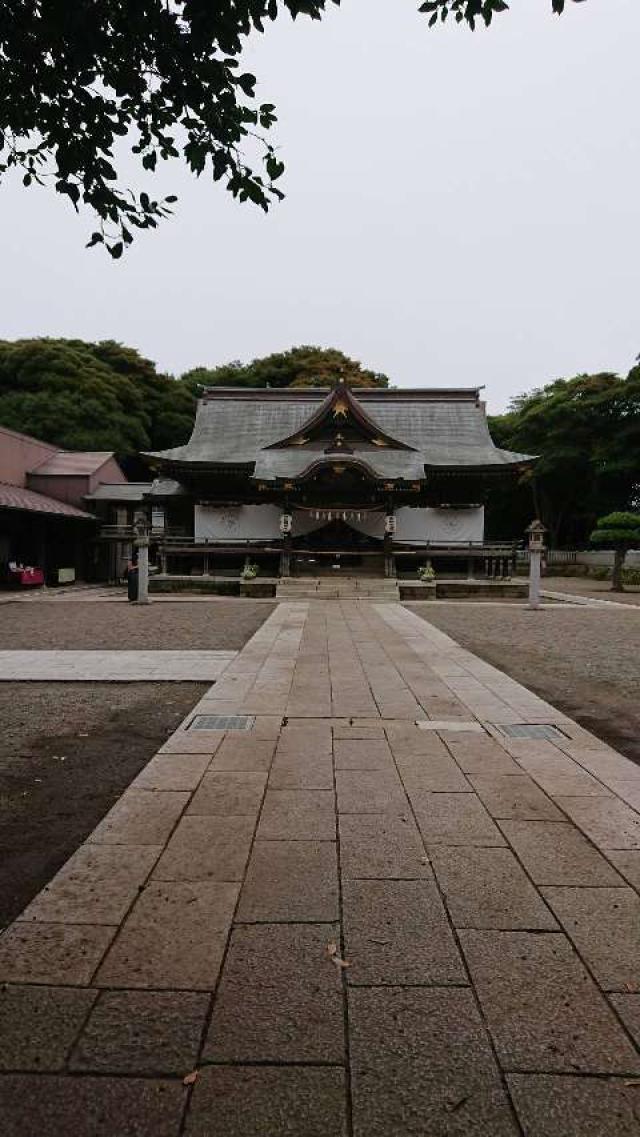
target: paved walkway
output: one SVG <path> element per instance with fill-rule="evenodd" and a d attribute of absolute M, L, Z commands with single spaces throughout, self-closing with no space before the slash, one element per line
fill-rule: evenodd
<path fill-rule="evenodd" d="M 217 679 L 238 653 L 234 651 L 214 650 L 180 651 L 162 650 L 130 651 L 105 650 L 2 650 L 0 654 L 0 681 L 113 681 L 122 682 L 145 681 L 204 681 Z"/>
<path fill-rule="evenodd" d="M 75 1137 L 427 1137 L 637 1137 L 640 1128 L 640 1000 L 640 769 L 530 693 L 398 604 L 280 604 L 194 711 L 256 716 L 252 731 L 230 733 L 193 730 L 191 714 L 66 866 L 0 939 L 0 1065 L 0 1131 L 4 1137 L 69 1134 Z M 511 738 L 499 728 L 528 723 L 558 725 L 556 740 Z"/>

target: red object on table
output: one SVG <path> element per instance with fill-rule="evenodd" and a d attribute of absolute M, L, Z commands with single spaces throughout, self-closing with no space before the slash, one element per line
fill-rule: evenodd
<path fill-rule="evenodd" d="M 28 568 L 21 568 L 9 571 L 10 581 L 21 587 L 25 587 L 40 586 L 44 584 L 44 571 L 39 568 L 32 567 Z"/>

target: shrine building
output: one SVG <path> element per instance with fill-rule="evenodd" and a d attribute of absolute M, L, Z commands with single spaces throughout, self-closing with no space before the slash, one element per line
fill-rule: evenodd
<path fill-rule="evenodd" d="M 532 464 L 532 457 L 499 449 L 492 442 L 480 389 L 405 389 L 351 388 L 340 380 L 333 388 L 209 388 L 200 397 L 192 436 L 185 445 L 145 455 L 155 476 L 146 498 L 150 511 L 152 539 L 162 577 L 234 576 L 249 562 L 259 565 L 261 576 L 322 575 L 340 572 L 391 577 L 415 574 L 416 568 L 430 559 L 474 575 L 508 576 L 512 546 L 485 541 L 484 510 L 487 495 L 496 478 L 512 478 Z"/>

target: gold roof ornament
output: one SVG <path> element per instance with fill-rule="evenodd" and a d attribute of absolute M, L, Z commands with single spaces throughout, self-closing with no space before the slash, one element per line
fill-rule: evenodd
<path fill-rule="evenodd" d="M 347 418 L 349 408 L 347 401 L 339 397 L 335 402 L 332 409 L 333 417 L 336 418 Z"/>

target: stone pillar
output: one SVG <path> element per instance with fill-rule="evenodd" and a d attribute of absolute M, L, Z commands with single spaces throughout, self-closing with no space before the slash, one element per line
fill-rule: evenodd
<path fill-rule="evenodd" d="M 531 609 L 539 609 L 540 603 L 541 551 L 537 550 L 530 550 L 530 556 L 529 579 L 529 602 L 528 607 Z"/>
<path fill-rule="evenodd" d="M 137 603 L 141 604 L 145 604 L 149 603 L 148 583 L 149 581 L 149 537 L 139 537 L 135 540 L 138 552 L 138 592 Z"/>

